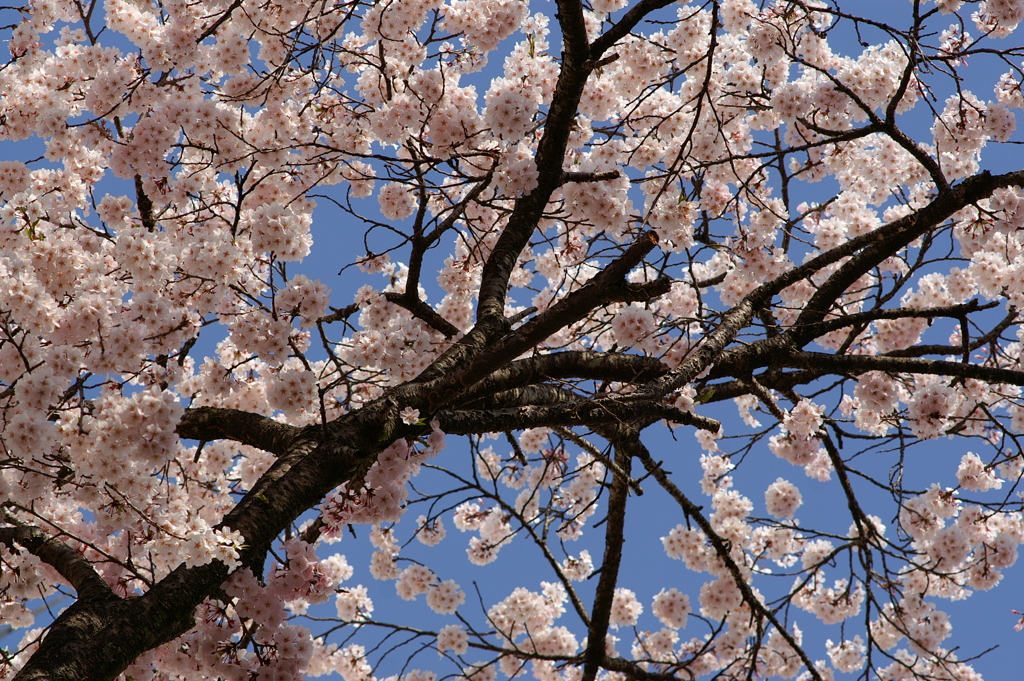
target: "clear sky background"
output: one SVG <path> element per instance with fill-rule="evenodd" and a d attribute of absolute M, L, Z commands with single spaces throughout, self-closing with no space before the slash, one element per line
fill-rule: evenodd
<path fill-rule="evenodd" d="M 660 539 L 684 519 L 675 504 L 651 481 L 644 485 L 646 495 L 630 497 L 621 585 L 635 590 L 645 609 L 638 628 L 657 631 L 661 626 L 650 612 L 651 598 L 663 588 L 675 587 L 689 595 L 696 610 L 696 596 L 708 575 L 695 575 L 664 553 Z M 1006 570 L 1002 586 L 956 603 L 937 601 L 938 607 L 951 615 L 954 629 L 950 641 L 960 646 L 960 659 L 1000 646 L 973 665 L 990 681 L 1021 678 L 1020 652 L 1024 634 L 1015 632 L 1012 608 L 1024 610 L 1024 565 Z M 468 596 L 464 609 L 479 623 L 482 600 L 484 610 L 520 585 L 536 591 L 542 581 L 553 581 L 553 574 L 542 565 L 537 569 L 539 551 L 522 536 L 503 549 L 495 563 L 481 567 L 470 565 L 464 552 L 471 535 L 457 532 L 447 515 L 448 536 L 436 549 L 412 542 L 401 555 L 420 560 L 438 572 L 440 579 L 456 579 Z M 382 288 L 385 279 L 363 275 L 353 267 L 338 275 L 339 267 L 361 254 L 361 226 L 327 201 L 320 200 L 313 227 L 314 245 L 310 256 L 289 271 L 321 279 L 333 290 L 332 304 L 340 308 L 350 303 L 357 287 L 367 282 Z M 753 499 L 756 515 L 765 515 L 763 489 L 781 475 L 798 485 L 805 501 L 797 517 L 812 518 L 844 535 L 851 521 L 836 479 L 820 484 L 772 454 L 764 443 L 756 445 L 734 473 L 737 489 Z M 397 598 L 393 584 L 375 581 L 369 574 L 369 528 L 356 527 L 357 538 L 349 536 L 327 549 L 344 553 L 356 574 L 342 586 L 367 585 L 375 605 L 374 617 L 385 621 L 436 629 L 455 620 L 432 614 L 421 597 L 410 603 Z M 679 427 L 674 434 L 657 425 L 645 431 L 644 442 L 688 496 L 708 505 L 699 488 L 701 451 L 690 428 Z M 908 487 L 925 488 L 931 481 L 954 487 L 957 462 L 968 449 L 966 441 L 941 439 L 910 448 L 907 458 Z M 900 25 L 905 25 L 912 5 L 902 1 L 852 0 L 841 4 L 852 10 Z M 812 659 L 825 659 L 824 641 L 842 639 L 840 626 L 824 626 L 810 615 L 800 613 L 797 618 L 804 632 L 804 642 Z M 998 171 L 1022 167 L 1018 146 L 989 146 L 983 156 L 983 168 Z M 471 456 L 463 440 L 451 436 L 446 450 L 431 464 L 467 472 Z M 879 514 L 892 533 L 894 505 L 876 506 L 886 500 L 865 483 L 853 482 L 867 512 Z M 731 402 L 704 406 L 699 413 L 723 420 L 727 435 L 748 433 Z M 25 160 L 39 155 L 40 143 L 0 143 L 0 159 Z M 978 76 L 977 94 L 984 99 L 992 98 L 991 88 L 1002 70 L 981 64 L 967 72 Z M 599 564 L 604 530 L 598 527 L 569 549 L 574 553 L 586 547 Z M 471 78 L 482 95 L 490 78 L 500 73 L 504 53 L 492 54 L 487 69 Z M 834 186 L 827 182 L 798 188 L 793 205 L 802 200 L 829 195 Z M 916 138 L 927 139 L 931 118 L 921 106 L 909 119 Z M 384 658 L 377 671 L 378 677 L 397 672 L 407 663 L 407 654 Z M 399 526 L 398 537 L 403 542 L 411 536 L 417 516 L 425 511 L 413 507 Z M 198 359 L 212 351 L 219 334 L 209 328 L 192 354 Z M 428 646 L 408 666 L 428 669 L 437 666 L 437 652 Z M 862 50 L 850 34 L 843 40 L 832 39 L 833 51 L 856 55 Z M 679 632 L 683 639 L 708 632 L 707 625 L 692 616 L 688 628 Z M 426 490 L 437 484 L 439 474 L 427 471 L 412 484 Z M 422 278 L 432 304 L 442 296 L 431 274 Z M 777 588 L 760 581 L 756 584 L 767 594 L 773 588 L 789 589 L 792 577 L 779 577 Z M 533 0 L 533 10 L 554 15 L 554 2 Z M 892 458 L 880 457 L 871 467 L 884 478 Z M 628 656 L 632 634 L 620 631 L 619 653 Z M 560 623 L 574 629 L 581 641 L 585 633 L 568 612 Z M 333 602 L 310 610 L 311 615 L 335 616 Z M 930 333 L 943 341 L 951 329 L 938 321 Z M 490 442 L 498 453 L 506 455 L 510 447 L 503 438 Z M 369 214 L 375 214 L 376 200 L 371 198 L 358 203 Z M 578 587 L 585 601 L 592 596 L 593 581 Z M 343 629 L 328 640 L 341 643 L 349 631 Z M 9 647 L 20 638 L 20 631 L 0 642 Z M 1021 44 L 1024 34 L 1019 32 L 1007 40 Z M 126 188 L 115 189 L 111 179 L 109 192 L 130 193 Z M 557 33 L 551 37 L 552 51 L 557 53 Z M 865 41 L 876 42 L 878 37 L 866 32 Z M 724 440 L 721 447 L 729 452 L 731 440 Z M 603 509 L 592 520 L 603 518 Z"/>

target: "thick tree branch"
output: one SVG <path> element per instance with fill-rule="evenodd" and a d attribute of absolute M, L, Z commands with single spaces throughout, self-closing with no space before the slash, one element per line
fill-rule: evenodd
<path fill-rule="evenodd" d="M 352 315 L 359 311 L 359 306 L 354 303 L 340 309 L 332 309 L 332 312 L 316 320 L 318 324 L 324 324 L 347 320 Z"/>
<path fill-rule="evenodd" d="M 117 598 L 111 589 L 95 570 L 86 558 L 63 542 L 38 528 L 23 525 L 14 527 L 0 527 L 0 542 L 15 551 L 17 546 L 23 547 L 56 570 L 76 590 L 79 599 L 91 601 L 113 600 Z"/>
<path fill-rule="evenodd" d="M 597 380 L 601 381 L 608 380 L 626 383 L 642 383 L 665 373 L 669 368 L 657 358 L 622 353 L 587 351 L 563 351 L 516 360 L 490 374 L 466 390 L 456 403 L 463 404 L 478 397 L 515 387 L 538 383 L 547 380 L 572 379 Z"/>
<path fill-rule="evenodd" d="M 616 170 L 604 172 L 589 172 L 567 171 L 563 172 L 562 177 L 562 183 L 582 183 L 606 181 L 616 179 L 622 175 Z"/>
<path fill-rule="evenodd" d="M 690 359 L 660 377 L 645 384 L 642 393 L 651 398 L 656 398 L 667 394 L 691 382 L 711 364 L 720 353 L 750 321 L 765 294 L 753 295 L 761 291 L 761 287 L 729 311 L 715 330 L 705 337 L 700 346 Z"/>
<path fill-rule="evenodd" d="M 653 421 L 663 419 L 717 433 L 721 423 L 713 419 L 682 411 L 670 405 L 617 399 L 605 399 L 546 406 L 529 406 L 490 410 L 441 410 L 436 413 L 443 431 L 452 434 L 477 434 L 542 427 L 569 426 L 588 426 L 592 428 L 613 423 L 629 424 L 641 420 Z"/>
<path fill-rule="evenodd" d="M 429 305 L 415 294 L 387 292 L 383 295 L 387 300 L 403 308 L 435 330 L 441 333 L 447 338 L 452 338 L 463 332 L 438 313 Z"/>
<path fill-rule="evenodd" d="M 490 409 L 501 409 L 533 405 L 539 406 L 581 401 L 581 396 L 563 388 L 546 384 L 534 384 L 501 391 L 461 405 L 463 409 L 485 410 Z"/>
<path fill-rule="evenodd" d="M 195 407 L 187 410 L 176 428 L 177 432 L 181 438 L 203 441 L 229 440 L 256 447 L 279 456 L 287 452 L 301 435 L 304 430 L 261 415 L 234 409 L 214 407 Z"/>
<path fill-rule="evenodd" d="M 582 6 L 579 0 L 559 0 L 557 4 L 563 39 L 562 62 L 553 97 L 544 121 L 544 130 L 537 147 L 535 161 L 538 172 L 537 186 L 526 196 L 518 200 L 508 221 L 483 267 L 477 310 L 478 322 L 491 318 L 503 318 L 509 277 L 515 266 L 519 256 L 534 231 L 553 192 L 561 185 L 567 145 L 582 94 L 589 74 L 590 49 L 587 40 Z"/>
<path fill-rule="evenodd" d="M 130 600 L 78 601 L 56 620 L 36 653 L 15 678 L 21 681 L 51 679 L 113 679 L 141 654 L 181 635 L 194 626 L 194 609 L 206 598 L 211 595 L 228 576 L 228 567 L 216 560 L 194 568 L 181 565 L 139 597 Z M 368 455 L 338 444 L 318 445 L 315 438 L 300 437 L 294 440 L 289 451 L 282 455 L 219 525 L 241 532 L 245 543 L 239 554 L 243 564 L 260 574 L 271 542 L 300 514 L 320 501 L 331 489 L 350 478 Z M 339 441 L 356 443 L 373 437 L 370 433 L 360 437 L 354 433 Z M 380 409 L 383 403 L 367 409 Z"/>
<path fill-rule="evenodd" d="M 156 220 L 154 214 L 154 205 L 148 195 L 145 191 L 142 177 L 135 174 L 134 181 L 136 196 L 136 203 L 139 211 L 141 223 L 147 231 L 152 232 L 156 230 Z"/>
<path fill-rule="evenodd" d="M 618 580 L 625 538 L 624 530 L 627 498 L 629 494 L 629 478 L 632 460 L 640 446 L 639 433 L 631 428 L 620 426 L 602 428 L 602 436 L 608 438 L 615 448 L 615 464 L 622 474 L 614 476 L 610 488 L 605 526 L 604 553 L 588 630 L 588 643 L 584 655 L 584 665 L 581 681 L 594 681 L 605 656 L 606 640 L 615 590 Z"/>
<path fill-rule="evenodd" d="M 860 277 L 928 231 L 938 226 L 958 211 L 992 195 L 995 190 L 1007 187 L 1024 185 L 1024 170 L 998 175 L 984 172 L 966 179 L 959 184 L 939 193 L 937 197 L 926 206 L 904 217 L 843 244 L 846 250 L 855 240 L 861 243 L 857 253 L 826 280 L 812 296 L 794 324 L 797 329 L 806 328 L 822 320 L 837 298 Z"/>

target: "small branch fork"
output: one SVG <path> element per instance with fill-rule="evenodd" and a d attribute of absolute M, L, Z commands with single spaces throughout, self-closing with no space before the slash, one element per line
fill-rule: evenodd
<path fill-rule="evenodd" d="M 685 515 L 694 521 L 709 540 L 717 555 L 725 565 L 742 595 L 744 601 L 756 616 L 771 623 L 806 667 L 807 672 L 814 681 L 823 681 L 822 677 L 802 647 L 778 619 L 773 611 L 766 607 L 752 590 L 748 579 L 732 556 L 729 543 L 716 533 L 710 522 L 702 513 L 702 509 L 691 501 L 672 481 L 659 462 L 654 461 L 647 449 L 641 444 L 637 456 L 648 472 L 677 503 Z"/>
<path fill-rule="evenodd" d="M 626 471 L 619 467 L 615 460 L 607 456 L 599 449 L 590 442 L 568 428 L 560 426 L 556 426 L 553 430 L 566 439 L 572 442 L 588 453 L 597 460 L 601 462 L 615 474 L 625 480 L 630 489 L 638 496 L 643 496 L 643 490 L 639 483 L 639 481 L 627 474 Z"/>
<path fill-rule="evenodd" d="M 848 508 L 862 540 L 869 540 L 877 535 L 877 531 L 860 506 L 853 489 L 845 463 L 842 458 L 838 449 L 827 432 L 822 428 L 816 434 L 823 444 L 842 487 L 847 501 Z M 749 386 L 751 393 L 757 396 L 773 416 L 781 423 L 786 416 L 785 412 L 780 408 L 768 390 L 753 377 L 743 380 Z"/>

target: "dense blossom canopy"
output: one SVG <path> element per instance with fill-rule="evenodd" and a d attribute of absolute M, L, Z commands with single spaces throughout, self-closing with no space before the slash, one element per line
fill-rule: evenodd
<path fill-rule="evenodd" d="M 104 0 L 36 0 L 0 10 L 10 57 L 0 69 L 0 139 L 0 177 L 0 620 L 24 634 L 0 663 L 0 679 L 266 679 L 340 674 L 344 681 L 533 678 L 552 681 L 790 678 L 970 681 L 980 678 L 957 643 L 944 604 L 996 586 L 1023 544 L 1024 400 L 1024 172 L 1008 149 L 1023 102 L 1022 0 L 890 2 L 874 17 L 853 14 L 876 4 L 814 0 Z M 652 585 L 623 569 L 624 551 L 660 552 L 693 574 L 691 580 Z M 626 544 L 626 520 L 641 495 L 661 495 L 661 544 Z M 532 557 L 531 570 L 506 572 L 497 597 L 454 579 L 515 552 Z M 33 609 L 63 591 L 74 604 L 44 620 Z M 384 590 L 411 603 L 400 620 L 379 608 Z M 954 457 L 925 456 L 919 443 L 940 438 Z M 804 643 L 810 628 L 827 631 L 827 643 Z M 341 275 L 311 279 L 313 261 Z M 751 482 L 743 467 L 772 471 Z"/>

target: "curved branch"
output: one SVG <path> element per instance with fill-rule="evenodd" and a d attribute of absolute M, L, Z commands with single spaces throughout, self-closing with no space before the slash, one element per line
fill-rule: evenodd
<path fill-rule="evenodd" d="M 493 171 L 488 173 L 476 183 L 468 193 L 449 211 L 444 220 L 427 234 L 422 234 L 421 216 L 417 217 L 415 234 L 412 238 L 412 248 L 409 258 L 409 267 L 406 277 L 405 292 L 400 294 L 393 292 L 385 293 L 385 298 L 406 309 L 415 316 L 449 338 L 459 335 L 462 331 L 445 319 L 424 301 L 420 299 L 418 293 L 425 252 L 461 219 L 466 209 L 490 184 L 493 178 Z"/>
<path fill-rule="evenodd" d="M 674 0 L 641 0 L 622 17 L 617 23 L 591 43 L 591 51 L 594 59 L 600 57 L 619 40 L 626 36 L 648 15 L 657 10 L 672 4 Z"/>
<path fill-rule="evenodd" d="M 622 477 L 627 483 L 632 491 L 638 496 L 643 496 L 643 490 L 638 481 L 624 472 L 613 459 L 608 458 L 604 453 L 587 440 L 574 432 L 569 428 L 558 426 L 552 429 L 562 437 L 572 442 L 588 453 L 595 459 L 601 462 L 616 475 Z"/>
<path fill-rule="evenodd" d="M 755 312 L 783 289 L 846 257 L 852 258 L 837 270 L 815 293 L 795 322 L 792 336 L 786 336 L 786 342 L 799 346 L 813 339 L 800 334 L 800 329 L 807 329 L 823 320 L 833 301 L 861 276 L 894 252 L 905 246 L 961 209 L 989 196 L 998 188 L 1024 185 L 1024 170 L 996 176 L 985 172 L 967 179 L 947 192 L 942 193 L 929 205 L 887 225 L 854 238 L 791 269 L 757 288 L 724 315 L 721 323 L 705 340 L 691 358 L 666 374 L 644 386 L 644 394 L 650 397 L 664 395 L 694 380 L 752 319 Z"/>
<path fill-rule="evenodd" d="M 304 429 L 286 424 L 261 415 L 234 409 L 214 407 L 198 407 L 187 409 L 176 429 L 177 434 L 182 438 L 203 441 L 229 440 L 253 446 L 276 455 L 281 456 L 291 448 L 302 433 Z"/>
<path fill-rule="evenodd" d="M 1009 306 L 1008 314 L 1002 320 L 983 335 L 972 340 L 965 346 L 968 353 L 996 341 L 1001 335 L 1019 320 L 1019 311 L 1014 306 Z M 964 345 L 957 347 L 945 345 L 933 345 L 927 344 L 914 346 L 904 349 L 891 351 L 885 354 L 892 357 L 918 357 L 931 354 L 950 355 L 964 352 Z"/>
<path fill-rule="evenodd" d="M 21 526 L 0 528 L 0 543 L 13 550 L 16 545 L 24 548 L 57 571 L 76 590 L 79 599 L 105 601 L 118 599 L 110 587 L 83 556 L 62 541 L 38 528 L 23 525 Z"/>
<path fill-rule="evenodd" d="M 200 44 L 207 38 L 216 33 L 220 26 L 228 20 L 231 16 L 232 12 L 243 4 L 243 0 L 234 0 L 231 5 L 221 12 L 220 16 L 206 29 L 195 39 L 196 44 Z"/>
<path fill-rule="evenodd" d="M 415 294 L 390 292 L 383 293 L 386 300 L 403 308 L 435 330 L 441 333 L 447 338 L 453 338 L 463 332 L 452 324 L 429 305 Z"/>
<path fill-rule="evenodd" d="M 982 305 L 976 298 L 966 303 L 948 306 L 917 308 L 901 308 L 872 310 L 833 318 L 826 319 L 811 327 L 800 329 L 800 336 L 813 333 L 815 337 L 819 337 L 832 331 L 860 324 L 866 324 L 877 320 L 913 318 L 926 318 L 930 319 L 938 317 L 960 318 L 968 314 L 988 309 L 1000 305 L 996 300 Z"/>

